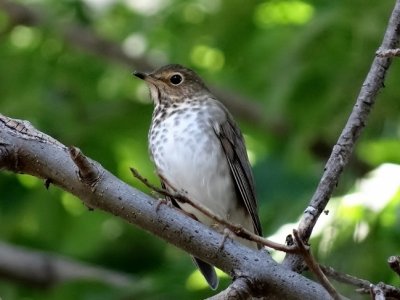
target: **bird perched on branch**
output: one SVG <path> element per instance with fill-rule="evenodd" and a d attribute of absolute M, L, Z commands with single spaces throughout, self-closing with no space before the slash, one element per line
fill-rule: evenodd
<path fill-rule="evenodd" d="M 184 191 L 186 196 L 194 202 L 200 203 L 217 215 L 234 224 L 238 224 L 258 235 L 263 235 L 257 211 L 257 201 L 255 196 L 253 176 L 248 158 L 242 133 L 225 106 L 211 93 L 202 80 L 194 71 L 177 64 L 172 64 L 160 68 L 151 73 L 134 72 L 134 75 L 145 81 L 149 85 L 150 95 L 155 105 L 149 135 L 149 147 L 151 155 L 163 185 L 167 190 Z M 202 223 L 212 227 L 221 232 L 224 228 L 189 204 L 175 201 L 176 205 Z M 218 285 L 218 279 L 214 267 L 198 258 L 194 257 L 195 262 L 204 276 L 211 288 L 216 289 Z M 254 248 L 258 247 L 255 243 L 241 238 L 235 238 L 240 242 Z"/>

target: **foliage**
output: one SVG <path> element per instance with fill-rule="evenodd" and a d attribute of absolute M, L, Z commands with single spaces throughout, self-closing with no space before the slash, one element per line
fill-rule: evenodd
<path fill-rule="evenodd" d="M 121 46 L 128 55 L 140 59 L 144 56 L 155 65 L 176 62 L 195 68 L 208 82 L 244 96 L 261 105 L 265 119 L 281 125 L 285 130 L 272 129 L 268 132 L 254 125 L 251 119 L 240 119 L 253 163 L 260 204 L 260 214 L 265 234 L 271 235 L 287 222 L 295 222 L 305 208 L 322 173 L 324 163 L 350 112 L 356 96 L 382 37 L 393 3 L 386 1 L 312 1 L 284 0 L 244 2 L 240 1 L 205 0 L 131 1 L 27 0 L 20 3 L 32 6 L 47 19 L 44 25 L 32 27 L 13 24 L 5 12 L 0 11 L 0 112 L 6 115 L 31 121 L 33 125 L 64 143 L 77 146 L 122 179 L 139 188 L 144 188 L 130 176 L 129 167 L 133 166 L 152 182 L 157 182 L 147 151 L 147 132 L 152 110 L 144 85 L 130 76 L 135 66 L 118 64 L 110 58 L 97 56 L 86 49 L 78 48 L 63 38 L 63 29 L 70 24 L 78 24 Z M 6 299 L 196 299 L 212 294 L 200 279 L 196 280 L 190 258 L 181 251 L 114 217 L 97 211 L 89 211 L 75 198 L 52 186 L 47 191 L 40 180 L 26 176 L 0 173 L 0 238 L 9 242 L 59 253 L 109 268 L 133 274 L 143 285 L 142 289 L 119 290 L 93 283 L 73 282 L 45 291 L 9 282 L 0 283 L 0 297 Z M 387 257 L 396 253 L 398 247 L 400 214 L 398 208 L 399 186 L 397 182 L 396 191 L 380 211 L 368 210 L 361 201 L 358 210 L 350 207 L 333 206 L 335 221 L 312 241 L 321 262 L 366 279 L 398 284 L 398 280 L 385 266 Z M 392 69 L 365 133 L 339 186 L 339 194 L 346 194 L 365 173 L 386 162 L 399 163 L 399 84 L 400 68 L 397 62 Z M 357 230 L 366 224 L 368 232 L 362 240 L 355 238 Z M 336 230 L 335 237 L 329 234 L 328 230 Z M 230 281 L 227 277 L 222 288 Z"/>

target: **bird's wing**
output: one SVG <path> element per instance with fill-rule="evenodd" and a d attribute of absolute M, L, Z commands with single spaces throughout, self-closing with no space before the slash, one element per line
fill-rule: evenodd
<path fill-rule="evenodd" d="M 227 110 L 222 105 L 220 106 L 225 112 L 224 117 L 220 119 L 220 121 L 213 124 L 214 131 L 220 141 L 227 158 L 231 173 L 234 180 L 235 186 L 246 208 L 252 219 L 255 233 L 262 236 L 262 230 L 260 221 L 258 215 L 257 208 L 258 204 L 255 195 L 254 181 L 250 164 L 248 158 L 244 141 L 242 134 Z"/>

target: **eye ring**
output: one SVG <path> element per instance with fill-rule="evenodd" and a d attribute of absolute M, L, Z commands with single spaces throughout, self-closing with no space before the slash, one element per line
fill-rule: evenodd
<path fill-rule="evenodd" d="M 181 74 L 177 73 L 178 74 L 173 74 L 170 78 L 170 82 L 174 85 L 178 85 L 182 83 L 183 82 L 183 78 Z"/>

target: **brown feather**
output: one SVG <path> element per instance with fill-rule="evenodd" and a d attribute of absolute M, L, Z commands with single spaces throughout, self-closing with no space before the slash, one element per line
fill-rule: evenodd
<path fill-rule="evenodd" d="M 226 113 L 226 119 L 219 123 L 214 125 L 214 130 L 220 141 L 226 155 L 235 185 L 240 195 L 239 195 L 247 211 L 250 215 L 253 221 L 254 231 L 257 235 L 262 235 L 262 229 L 257 210 L 258 204 L 255 195 L 254 181 L 250 165 L 247 154 L 243 136 L 230 115 L 224 107 L 220 105 Z"/>

